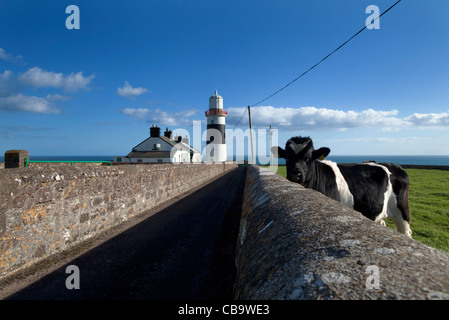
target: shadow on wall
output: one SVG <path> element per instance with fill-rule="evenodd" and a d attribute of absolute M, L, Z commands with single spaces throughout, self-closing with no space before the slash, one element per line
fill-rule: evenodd
<path fill-rule="evenodd" d="M 184 198 L 171 204 L 109 240 L 87 252 L 28 287 L 9 297 L 11 299 L 128 299 L 170 300 L 179 299 L 185 300 L 198 299 L 232 299 L 235 276 L 235 244 L 238 232 L 245 179 L 245 169 L 238 169 L 228 173 Z M 70 278 L 65 269 L 68 265 L 75 266 L 80 270 L 80 290 L 68 290 L 64 284 L 64 280 Z"/>

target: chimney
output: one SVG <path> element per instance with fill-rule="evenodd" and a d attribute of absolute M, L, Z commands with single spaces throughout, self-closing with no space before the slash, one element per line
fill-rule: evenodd
<path fill-rule="evenodd" d="M 150 129 L 150 137 L 160 137 L 160 128 L 156 126 L 153 123 L 153 125 Z"/>
<path fill-rule="evenodd" d="M 167 127 L 165 133 L 164 131 L 164 136 L 170 139 L 171 141 L 172 137 L 172 132 L 170 129 L 169 131 Z"/>

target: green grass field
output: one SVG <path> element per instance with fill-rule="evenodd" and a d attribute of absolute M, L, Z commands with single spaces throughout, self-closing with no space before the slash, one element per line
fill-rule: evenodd
<path fill-rule="evenodd" d="M 449 171 L 437 170 L 413 169 L 405 169 L 409 177 L 410 182 L 409 199 L 409 203 L 411 215 L 411 219 L 410 223 L 414 239 L 432 247 L 449 252 Z M 277 174 L 286 177 L 286 166 L 279 166 Z M 395 229 L 394 223 L 388 218 L 386 222 L 390 228 Z"/>

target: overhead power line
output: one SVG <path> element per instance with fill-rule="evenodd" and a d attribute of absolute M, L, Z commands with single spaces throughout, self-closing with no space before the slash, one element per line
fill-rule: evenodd
<path fill-rule="evenodd" d="M 314 65 L 300 75 L 296 78 L 281 88 L 262 100 L 252 105 L 252 106 L 256 106 L 272 97 L 280 92 L 298 80 L 305 75 L 324 61 L 328 58 L 333 54 L 339 50 L 348 43 L 354 38 L 367 28 L 367 25 L 366 25 L 346 41 Z M 374 22 L 377 20 L 389 11 L 394 7 L 400 2 L 403 0 L 399 0 L 395 3 L 375 19 L 374 18 Z"/>
<path fill-rule="evenodd" d="M 234 128 L 234 130 L 242 119 L 244 115 L 245 115 L 248 110 L 247 108 L 246 108 L 242 115 L 235 125 Z"/>
<path fill-rule="evenodd" d="M 360 30 L 339 46 L 334 50 L 319 61 L 307 70 L 297 77 L 285 85 L 281 88 L 265 98 L 256 103 L 251 105 L 252 106 L 256 106 L 272 97 L 288 87 L 289 86 L 301 78 L 320 64 L 327 59 L 333 54 L 339 50 L 343 47 L 367 28 L 367 25 L 366 25 Z M 379 19 L 388 12 L 400 2 L 403 0 L 399 0 L 391 6 L 376 18 L 373 22 L 377 21 Z M 234 127 L 234 130 L 248 110 L 248 108 L 246 108 L 244 112 Z"/>

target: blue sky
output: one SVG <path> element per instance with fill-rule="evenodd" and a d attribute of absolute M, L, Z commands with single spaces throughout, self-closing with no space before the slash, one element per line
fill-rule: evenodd
<path fill-rule="evenodd" d="M 192 132 L 193 121 L 201 121 L 204 130 L 209 97 L 217 90 L 224 100 L 228 129 L 248 129 L 247 114 L 236 124 L 247 107 L 265 98 L 304 72 L 364 26 L 369 14 L 365 12 L 368 5 L 377 5 L 382 13 L 397 0 L 237 1 L 123 0 L 48 0 L 44 1 L 0 0 L 0 154 L 11 149 L 27 149 L 31 155 L 125 155 L 136 145 L 147 137 L 151 124 Z M 277 128 L 281 146 L 290 136 L 300 135 L 313 137 L 315 147 L 330 146 L 333 155 L 449 155 L 449 27 L 446 16 L 449 11 L 449 2 L 442 0 L 404 0 L 380 19 L 380 29 L 366 30 L 312 71 L 278 94 L 250 109 L 255 129 Z M 64 13 L 68 5 L 77 5 L 80 11 L 80 29 L 67 30 L 65 23 L 70 14 Z"/>

